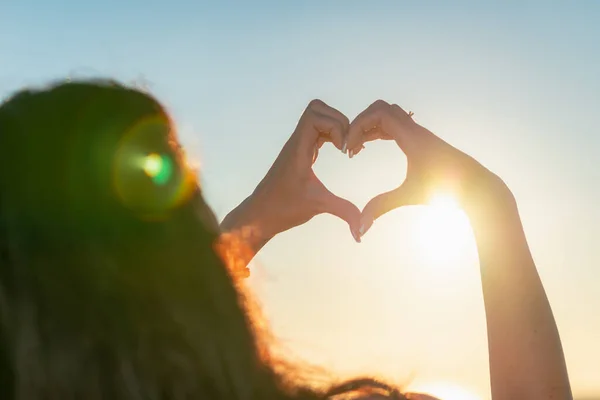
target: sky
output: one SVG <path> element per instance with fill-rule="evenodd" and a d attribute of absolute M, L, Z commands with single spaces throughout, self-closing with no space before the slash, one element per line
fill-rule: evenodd
<path fill-rule="evenodd" d="M 532 251 L 556 317 L 575 396 L 600 396 L 600 247 L 596 243 L 600 238 L 600 133 L 600 2 L 523 2 L 341 1 L 156 1 L 0 0 L 0 98 L 21 88 L 71 78 L 104 77 L 147 86 L 172 112 L 189 155 L 201 165 L 201 183 L 211 206 L 221 219 L 250 193 L 269 168 L 308 102 L 318 97 L 352 118 L 380 97 L 412 111 L 419 122 L 502 177 L 515 194 Z M 278 340 L 291 354 L 345 376 L 362 373 L 379 374 L 395 382 L 449 396 L 453 386 L 480 399 L 490 398 L 484 310 L 475 247 L 467 221 L 458 213 L 437 214 L 424 206 L 397 210 L 378 221 L 360 244 L 355 244 L 344 222 L 326 214 L 273 239 L 253 262 L 250 283 Z M 396 146 L 387 143 L 369 143 L 365 152 L 350 160 L 331 146 L 323 149 L 315 166 L 316 173 L 332 191 L 362 207 L 375 194 L 398 186 L 406 171 L 406 159 Z"/>

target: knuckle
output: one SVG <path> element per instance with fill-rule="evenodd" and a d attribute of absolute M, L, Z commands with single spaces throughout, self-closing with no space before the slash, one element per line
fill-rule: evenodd
<path fill-rule="evenodd" d="M 381 99 L 378 99 L 373 103 L 373 107 L 379 109 L 389 107 L 389 103 Z"/>
<path fill-rule="evenodd" d="M 318 99 L 314 99 L 310 101 L 307 108 L 308 108 L 313 110 L 321 108 L 326 105 L 325 104 L 322 100 Z"/>
<path fill-rule="evenodd" d="M 390 108 L 390 109 L 394 115 L 401 116 L 408 115 L 404 109 L 398 105 L 396 104 L 392 104 Z"/>
<path fill-rule="evenodd" d="M 350 121 L 348 117 L 344 115 L 343 114 L 340 118 L 340 122 L 343 128 L 348 127 L 350 125 Z"/>

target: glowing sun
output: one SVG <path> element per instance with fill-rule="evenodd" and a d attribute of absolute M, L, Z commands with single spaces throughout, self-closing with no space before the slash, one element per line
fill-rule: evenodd
<path fill-rule="evenodd" d="M 422 215 L 417 228 L 417 242 L 420 249 L 420 253 L 426 262 L 432 264 L 445 264 L 452 261 L 456 261 L 465 250 L 470 242 L 472 234 L 469 222 L 467 217 L 460 207 L 458 203 L 451 194 L 439 193 L 432 197 L 427 207 Z"/>

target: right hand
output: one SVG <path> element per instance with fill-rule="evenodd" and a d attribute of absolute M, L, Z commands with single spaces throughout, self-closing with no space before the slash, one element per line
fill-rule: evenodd
<path fill-rule="evenodd" d="M 318 153 L 318 149 L 326 142 L 330 142 L 344 153 L 349 121 L 343 114 L 319 100 L 313 100 L 304 111 L 295 130 L 285 145 L 269 171 L 250 197 L 246 201 L 246 213 L 251 222 L 267 240 L 279 233 L 307 222 L 318 214 L 327 213 L 334 215 L 347 222 L 354 237 L 358 241 L 358 231 L 361 212 L 354 204 L 331 193 L 313 172 L 312 167 Z"/>
<path fill-rule="evenodd" d="M 348 148 L 350 152 L 356 154 L 365 142 L 375 140 L 394 140 L 405 154 L 407 158 L 407 172 L 405 181 L 397 188 L 389 192 L 381 194 L 372 199 L 363 209 L 359 232 L 362 236 L 380 216 L 394 209 L 408 205 L 426 204 L 434 192 L 440 190 L 448 191 L 455 195 L 462 206 L 467 208 L 478 202 L 484 202 L 499 194 L 511 196 L 507 187 L 499 178 L 471 157 L 450 145 L 425 128 L 414 122 L 411 115 L 395 104 L 391 105 L 382 100 L 378 100 L 357 116 L 350 126 L 348 136 Z"/>

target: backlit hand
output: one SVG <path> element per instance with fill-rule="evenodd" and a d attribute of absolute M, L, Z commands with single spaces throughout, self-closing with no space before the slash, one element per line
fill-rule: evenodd
<path fill-rule="evenodd" d="M 348 118 L 338 111 L 319 100 L 313 100 L 304 111 L 295 130 L 285 145 L 269 171 L 250 197 L 240 206 L 243 210 L 236 210 L 233 214 L 234 223 L 225 220 L 223 224 L 228 230 L 232 224 L 238 227 L 251 227 L 253 236 L 258 236 L 264 243 L 277 234 L 307 222 L 315 216 L 324 213 L 332 214 L 347 222 L 355 239 L 359 240 L 357 234 L 360 222 L 360 211 L 354 204 L 331 193 L 313 172 L 312 167 L 321 146 L 326 142 L 330 142 L 345 153 L 345 142 L 349 124 Z"/>
<path fill-rule="evenodd" d="M 463 207 L 471 207 L 475 200 L 490 195 L 509 193 L 503 181 L 471 157 L 450 145 L 425 128 L 415 123 L 410 115 L 397 105 L 378 100 L 359 115 L 350 125 L 348 137 L 348 149 L 353 153 L 359 152 L 364 142 L 376 140 L 394 140 L 407 156 L 407 173 L 405 181 L 398 188 L 375 197 L 363 208 L 360 235 L 364 234 L 370 227 L 375 219 L 388 212 L 401 206 L 425 204 L 433 193 L 441 190 L 452 193 L 459 201 Z"/>

